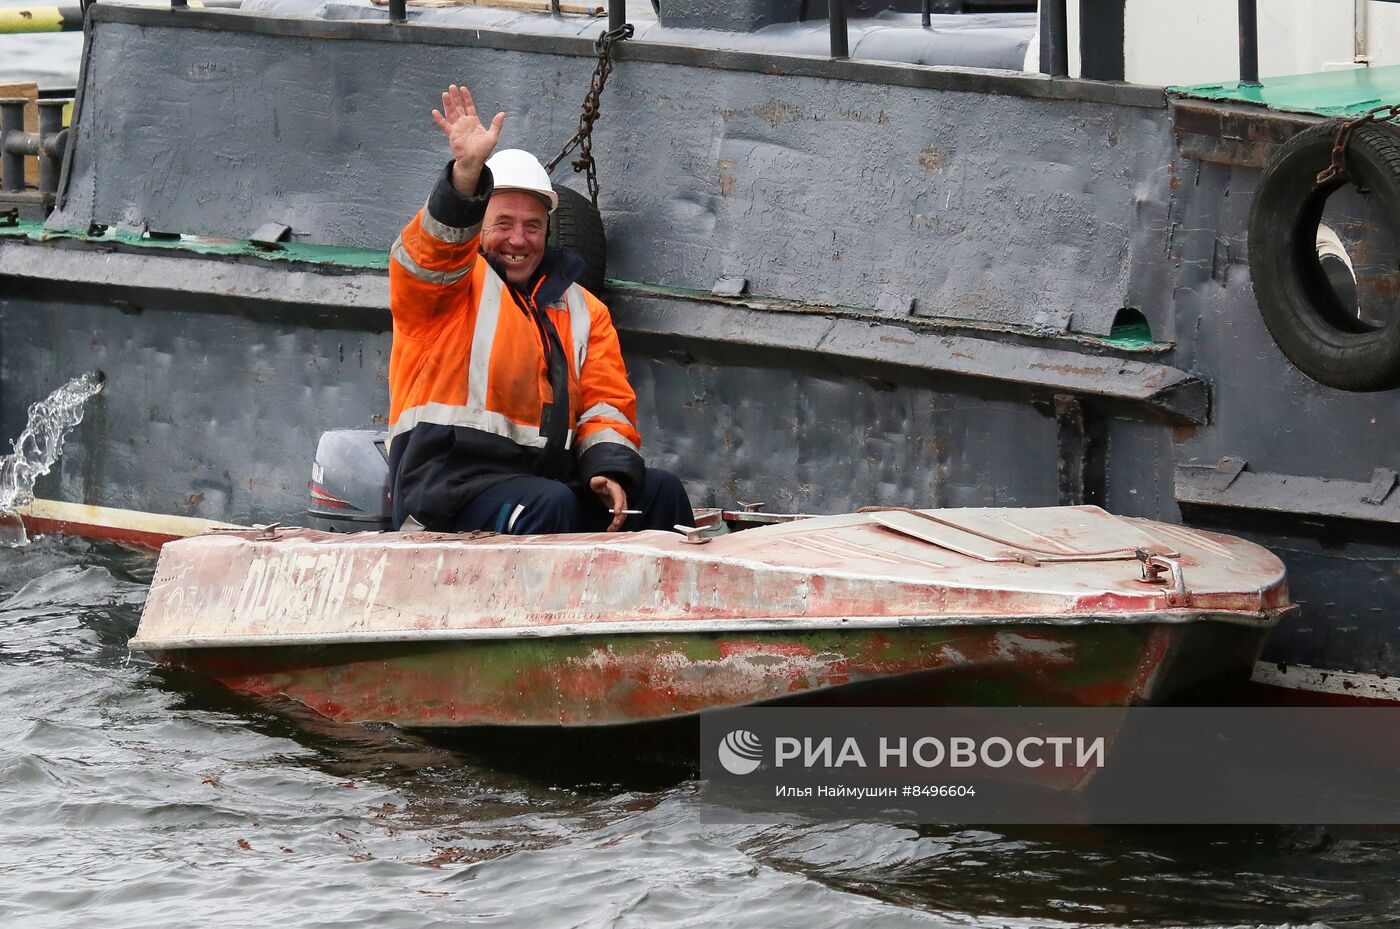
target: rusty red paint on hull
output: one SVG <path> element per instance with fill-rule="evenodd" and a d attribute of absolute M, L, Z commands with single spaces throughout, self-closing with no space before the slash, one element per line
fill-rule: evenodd
<path fill-rule="evenodd" d="M 109 541 L 158 551 L 166 544 L 182 537 L 172 534 L 46 518 L 26 516 L 24 521 L 27 532 L 31 535 L 45 534 L 71 536 L 97 541 Z"/>
<path fill-rule="evenodd" d="M 794 642 L 784 643 L 780 642 L 762 643 L 754 641 L 735 640 L 722 642 L 719 647 L 721 657 L 735 657 L 752 655 L 797 656 L 806 656 L 812 653 L 811 646 Z"/>
<path fill-rule="evenodd" d="M 1141 627 L 1049 629 L 1019 626 L 951 635 L 939 630 L 911 630 L 873 636 L 848 636 L 845 648 L 829 636 L 728 639 L 699 637 L 687 642 L 666 638 L 548 640 L 530 643 L 437 643 L 431 647 L 375 644 L 269 649 L 197 649 L 158 653 L 158 660 L 198 672 L 236 690 L 293 700 L 329 717 L 346 722 L 381 721 L 408 727 L 496 725 L 598 725 L 652 721 L 740 705 L 796 702 L 823 705 L 983 705 L 1126 706 L 1175 696 L 1163 679 L 1174 665 L 1193 666 L 1198 687 L 1246 676 L 1262 641 L 1262 633 L 1236 627 Z"/>

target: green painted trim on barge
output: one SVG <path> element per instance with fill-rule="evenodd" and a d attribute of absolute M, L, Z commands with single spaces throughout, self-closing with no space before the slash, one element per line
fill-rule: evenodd
<path fill-rule="evenodd" d="M 1236 82 L 1168 87 L 1168 93 L 1178 96 L 1206 100 L 1254 104 L 1281 111 L 1313 114 L 1328 117 L 1348 117 L 1360 115 L 1376 107 L 1400 102 L 1400 65 L 1396 65 L 1264 78 L 1259 85 L 1247 85 Z"/>
<path fill-rule="evenodd" d="M 98 236 L 80 232 L 45 229 L 42 223 L 22 222 L 14 225 L 0 227 L 0 238 L 25 238 L 37 242 L 72 240 L 95 244 L 112 244 L 204 255 L 250 257 L 270 261 L 305 263 L 349 269 L 387 271 L 390 257 L 386 250 L 292 242 L 278 243 L 274 246 L 262 246 L 246 240 L 186 236 L 167 238 L 123 232 L 111 227 Z"/>

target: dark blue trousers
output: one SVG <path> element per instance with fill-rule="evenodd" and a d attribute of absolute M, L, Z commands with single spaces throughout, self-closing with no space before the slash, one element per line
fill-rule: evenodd
<path fill-rule="evenodd" d="M 590 490 L 533 475 L 510 478 L 494 485 L 471 501 L 457 518 L 454 531 L 484 530 L 517 535 L 605 531 L 613 516 Z M 628 499 L 628 509 L 642 510 L 641 514 L 627 517 L 621 530 L 671 529 L 676 525 L 693 526 L 694 518 L 688 496 L 679 479 L 669 471 L 647 467 L 639 500 Z"/>

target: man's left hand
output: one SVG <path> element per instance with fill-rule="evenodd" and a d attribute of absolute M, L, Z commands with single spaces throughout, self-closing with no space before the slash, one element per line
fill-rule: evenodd
<path fill-rule="evenodd" d="M 606 531 L 611 532 L 619 532 L 627 516 L 623 511 L 627 509 L 627 500 L 625 492 L 618 482 L 603 475 L 599 475 L 592 478 L 589 483 L 590 490 L 597 496 L 604 507 L 614 510 L 613 518 Z"/>

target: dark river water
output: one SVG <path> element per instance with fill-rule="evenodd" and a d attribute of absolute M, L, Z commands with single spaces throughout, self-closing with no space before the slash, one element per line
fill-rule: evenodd
<path fill-rule="evenodd" d="M 987 829 L 793 821 L 765 826 L 720 824 L 683 775 L 583 768 L 544 745 L 488 756 L 431 745 L 393 730 L 340 726 L 170 677 L 124 646 L 136 625 L 154 561 L 119 548 L 44 537 L 22 550 L 0 550 L 0 927 L 422 927 L 441 926 L 608 927 L 1101 926 L 1400 926 L 1400 833 L 1303 828 Z"/>

